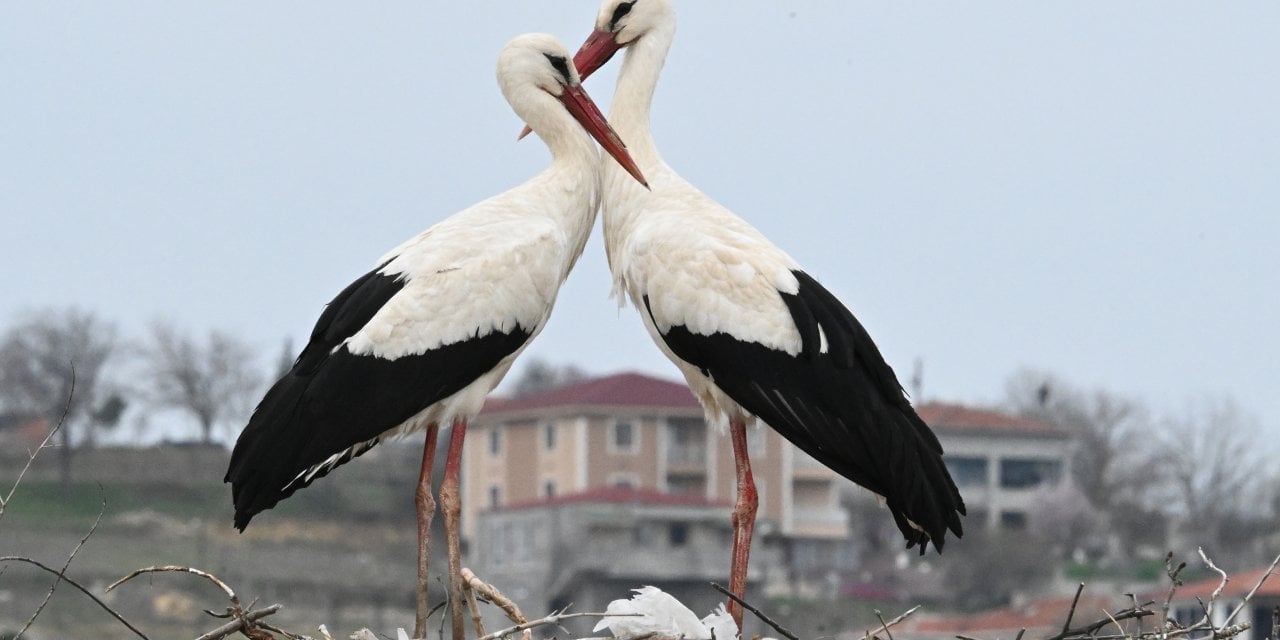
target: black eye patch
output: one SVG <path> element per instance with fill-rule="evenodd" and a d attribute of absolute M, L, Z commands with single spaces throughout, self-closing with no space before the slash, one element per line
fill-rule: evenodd
<path fill-rule="evenodd" d="M 566 84 L 572 84 L 571 75 L 566 58 L 544 53 L 545 56 L 556 70 L 559 73 L 563 76 Z"/>
<path fill-rule="evenodd" d="M 633 6 L 634 2 L 622 3 L 617 7 L 615 9 L 610 22 L 610 29 L 613 30 L 619 20 L 630 12 Z"/>

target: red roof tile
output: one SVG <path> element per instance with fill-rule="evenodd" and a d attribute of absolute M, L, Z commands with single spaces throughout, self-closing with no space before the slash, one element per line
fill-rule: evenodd
<path fill-rule="evenodd" d="M 628 372 L 583 381 L 538 394 L 512 399 L 492 398 L 487 402 L 482 414 L 502 413 L 554 407 L 577 406 L 616 406 L 696 409 L 701 406 L 686 385 L 637 373 Z"/>
<path fill-rule="evenodd" d="M 712 500 L 696 495 L 662 493 L 656 490 L 617 486 L 590 489 L 579 493 L 566 494 L 549 498 L 541 498 L 513 503 L 501 508 L 508 510 L 572 504 L 633 504 L 663 506 L 692 506 L 725 507 L 732 506 L 729 502 Z"/>
<path fill-rule="evenodd" d="M 941 432 L 996 432 L 1010 434 L 1022 434 L 1044 436 L 1067 436 L 1065 432 L 1039 420 L 1017 417 L 991 410 L 974 408 L 954 404 L 936 403 L 929 403 L 917 408 L 918 415 L 932 428 Z"/>
<path fill-rule="evenodd" d="M 1030 602 L 1023 606 L 982 612 L 969 615 L 945 616 L 933 616 L 922 618 L 908 626 L 908 630 L 924 633 L 955 634 L 993 633 L 1000 631 L 1016 632 L 1021 629 L 1032 631 L 1060 628 L 1069 610 L 1074 596 L 1054 596 Z M 1101 619 L 1103 610 L 1114 611 L 1127 605 L 1127 601 L 1117 598 L 1084 594 L 1075 608 L 1078 620 Z"/>
<path fill-rule="evenodd" d="M 1244 597 L 1267 573 L 1267 567 L 1260 567 L 1249 571 L 1237 573 L 1228 573 L 1229 581 L 1222 595 L 1232 597 Z M 1187 600 L 1198 598 L 1206 601 L 1221 582 L 1221 577 L 1216 576 L 1185 584 L 1175 592 L 1175 601 Z M 1280 596 L 1280 569 L 1268 577 L 1258 589 L 1256 596 Z M 1156 594 L 1163 597 L 1167 589 Z"/>

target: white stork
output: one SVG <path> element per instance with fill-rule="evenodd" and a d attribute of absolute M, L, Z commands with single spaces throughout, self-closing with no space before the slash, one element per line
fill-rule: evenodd
<path fill-rule="evenodd" d="M 435 505 L 430 493 L 431 464 L 439 424 L 452 424 L 441 498 L 449 550 L 451 602 L 462 603 L 458 546 L 458 469 L 466 426 L 518 356 L 548 321 L 558 290 L 582 252 L 594 220 L 600 197 L 601 164 L 592 137 L 642 184 L 644 180 L 622 143 L 585 91 L 563 45 L 550 35 L 532 34 L 513 39 L 499 54 L 497 80 L 511 108 L 543 138 L 553 155 L 549 168 L 525 183 L 445 219 L 379 258 L 378 266 L 352 283 L 328 304 L 292 368 L 265 395 L 236 443 L 225 480 L 232 483 L 236 527 L 243 530 L 253 517 L 389 437 L 426 430 L 426 440 L 417 494 L 419 538 L 417 638 L 425 637 L 427 537 Z M 462 606 L 453 606 L 454 638 L 462 638 Z"/>
<path fill-rule="evenodd" d="M 605 0 L 592 33 L 574 59 L 584 79 L 622 48 L 627 48 L 609 116 L 649 180 L 651 190 L 633 185 L 613 166 L 604 167 L 603 227 L 614 292 L 620 303 L 628 295 L 658 347 L 680 368 L 713 424 L 729 424 L 737 469 L 738 497 L 733 516 L 734 529 L 730 589 L 740 597 L 743 593 L 757 499 L 746 448 L 745 424 L 759 418 L 813 458 L 882 497 L 910 547 L 919 544 L 922 554 L 930 541 L 941 552 L 947 529 L 960 536 L 964 504 L 945 466 L 937 438 L 915 412 L 893 372 L 866 331 L 842 303 L 756 229 L 690 185 L 663 161 L 650 134 L 650 103 L 676 29 L 675 12 L 670 0 Z M 741 608 L 730 602 L 735 622 L 741 625 Z"/>

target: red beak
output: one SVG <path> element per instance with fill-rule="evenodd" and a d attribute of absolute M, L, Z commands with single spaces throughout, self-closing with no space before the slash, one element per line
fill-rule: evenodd
<path fill-rule="evenodd" d="M 605 117 L 580 84 L 566 87 L 559 98 L 569 112 L 600 145 L 610 155 L 634 178 L 648 189 L 648 185 L 638 166 L 626 150 L 626 146 L 607 121 Z"/>
<path fill-rule="evenodd" d="M 574 65 L 578 71 L 581 81 L 585 81 L 589 76 L 609 61 L 612 57 L 622 46 L 616 43 L 614 36 L 610 31 L 594 30 L 574 56 Z M 526 125 L 520 134 L 517 140 L 524 139 L 532 130 Z"/>
<path fill-rule="evenodd" d="M 584 81 L 593 73 L 609 61 L 612 57 L 622 46 L 616 42 L 614 34 L 607 31 L 595 30 L 586 40 L 574 57 L 574 63 L 580 75 L 580 79 Z"/>

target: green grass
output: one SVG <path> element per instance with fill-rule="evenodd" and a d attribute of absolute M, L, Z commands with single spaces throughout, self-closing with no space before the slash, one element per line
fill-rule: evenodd
<path fill-rule="evenodd" d="M 6 510 L 6 519 L 20 520 L 30 526 L 78 525 L 93 521 L 106 501 L 105 517 L 146 509 L 183 520 L 200 517 L 230 517 L 232 510 L 229 485 L 221 483 L 185 484 L 171 483 L 134 483 L 100 484 L 91 482 L 77 482 L 65 486 L 55 481 L 39 482 L 23 481 Z M 386 486 L 341 486 L 332 483 L 310 487 L 295 494 L 273 509 L 284 516 L 306 519 L 413 519 L 412 489 L 406 489 L 401 496 Z"/>
<path fill-rule="evenodd" d="M 227 499 L 219 486 L 185 486 L 161 483 L 100 485 L 96 483 L 79 482 L 64 486 L 57 482 L 24 482 L 17 490 L 6 510 L 8 518 L 20 519 L 31 525 L 81 522 L 95 518 L 106 501 L 106 515 L 141 509 L 149 509 L 177 517 L 188 518 L 206 514 L 209 507 Z"/>

